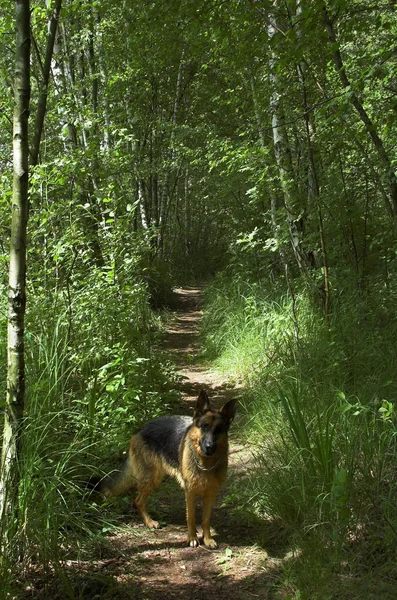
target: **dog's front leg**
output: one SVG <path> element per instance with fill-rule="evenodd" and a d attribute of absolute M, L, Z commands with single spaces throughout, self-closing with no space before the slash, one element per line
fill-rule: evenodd
<path fill-rule="evenodd" d="M 202 523 L 203 533 L 203 537 L 204 545 L 208 548 L 217 548 L 217 544 L 215 540 L 211 537 L 210 526 L 210 522 L 212 510 L 216 497 L 216 495 L 210 495 L 204 496 L 203 501 L 203 519 Z"/>
<path fill-rule="evenodd" d="M 188 543 L 190 547 L 197 547 L 199 544 L 197 536 L 196 527 L 195 507 L 196 503 L 196 497 L 194 493 L 186 489 L 186 512 L 187 516 L 188 538 Z"/>

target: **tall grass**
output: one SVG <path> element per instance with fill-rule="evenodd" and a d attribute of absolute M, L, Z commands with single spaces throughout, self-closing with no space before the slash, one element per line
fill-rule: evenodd
<path fill-rule="evenodd" d="M 63 566 L 66 559 L 76 559 L 107 524 L 102 511 L 86 497 L 85 482 L 93 473 L 101 474 L 117 468 L 121 452 L 125 450 L 132 431 L 150 416 L 166 411 L 179 399 L 174 389 L 175 374 L 166 356 L 158 348 L 159 321 L 149 307 L 145 286 L 136 284 L 123 292 L 125 297 L 120 300 L 120 289 L 102 279 L 98 272 L 82 289 L 71 306 L 63 295 L 55 295 L 31 300 L 26 321 L 26 367 L 27 393 L 20 468 L 19 502 L 13 520 L 0 523 L 2 540 L 9 540 L 0 557 L 0 599 L 16 589 L 16 574 L 22 582 L 31 569 L 39 569 L 58 579 L 65 597 L 79 597 L 79 592 L 73 589 Z"/>
<path fill-rule="evenodd" d="M 390 575 L 397 545 L 397 505 L 394 501 L 397 485 L 394 473 L 397 456 L 396 442 L 397 428 L 395 403 L 397 384 L 394 373 L 397 344 L 397 319 L 393 310 L 394 296 L 379 291 L 364 298 L 350 291 L 334 301 L 333 312 L 327 324 L 305 291 L 296 295 L 294 316 L 290 298 L 269 293 L 265 286 L 219 277 L 208 290 L 203 332 L 208 353 L 214 357 L 219 367 L 245 383 L 244 409 L 245 413 L 245 433 L 254 448 L 254 469 L 245 488 L 247 501 L 259 514 L 276 519 L 289 530 L 300 550 L 300 561 L 327 562 L 332 555 L 332 569 L 339 569 L 349 559 L 352 572 L 374 561 Z M 299 323 L 298 336 L 294 320 L 297 316 Z"/>

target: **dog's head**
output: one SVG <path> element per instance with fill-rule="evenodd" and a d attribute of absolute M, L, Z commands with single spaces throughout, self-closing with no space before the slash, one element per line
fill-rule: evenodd
<path fill-rule="evenodd" d="M 230 425 L 234 418 L 236 410 L 236 400 L 230 400 L 220 409 L 212 409 L 208 396 L 206 392 L 202 390 L 198 398 L 195 406 L 193 419 L 194 435 L 196 449 L 202 456 L 211 456 L 222 450 L 227 441 L 227 436 Z"/>

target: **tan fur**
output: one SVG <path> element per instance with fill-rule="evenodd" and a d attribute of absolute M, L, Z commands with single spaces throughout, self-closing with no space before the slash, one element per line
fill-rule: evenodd
<path fill-rule="evenodd" d="M 196 529 L 195 509 L 196 497 L 203 497 L 203 517 L 202 524 L 204 545 L 210 548 L 216 548 L 217 544 L 210 534 L 210 519 L 213 506 L 219 490 L 226 478 L 228 462 L 228 446 L 226 434 L 222 439 L 215 454 L 209 457 L 203 456 L 199 447 L 200 430 L 193 426 L 187 437 L 188 443 L 184 445 L 181 462 L 181 468 L 182 476 L 185 482 L 186 510 L 188 529 L 188 542 L 191 547 L 199 546 Z M 214 470 L 207 471 L 201 470 L 197 463 L 205 469 L 210 469 L 215 466 Z"/>
<path fill-rule="evenodd" d="M 193 424 L 184 436 L 179 448 L 179 468 L 170 465 L 165 458 L 152 449 L 143 439 L 139 433 L 131 438 L 126 464 L 122 472 L 115 478 L 106 478 L 98 488 L 106 496 L 122 494 L 135 487 L 137 492 L 133 502 L 146 526 L 150 528 L 160 528 L 159 523 L 151 518 L 147 511 L 146 504 L 148 497 L 160 484 L 165 475 L 175 478 L 185 491 L 188 532 L 188 544 L 195 548 L 199 543 L 197 538 L 195 514 L 196 497 L 203 497 L 203 533 L 204 545 L 214 549 L 217 545 L 210 532 L 210 520 L 212 508 L 219 490 L 226 480 L 228 461 L 228 443 L 227 428 L 234 415 L 235 407 L 234 403 L 228 403 L 221 411 L 211 410 L 206 392 L 201 392 L 195 411 Z M 223 425 L 223 431 L 216 435 L 216 450 L 209 456 L 204 454 L 200 445 L 203 433 L 197 423 L 200 419 L 200 424 L 209 428 L 214 436 L 217 427 Z M 222 412 L 225 408 L 228 413 L 227 418 Z M 203 396 L 207 403 L 203 405 Z"/>

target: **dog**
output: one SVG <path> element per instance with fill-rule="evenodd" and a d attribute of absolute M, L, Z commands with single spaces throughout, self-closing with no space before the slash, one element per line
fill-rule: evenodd
<path fill-rule="evenodd" d="M 211 537 L 210 524 L 211 513 L 218 491 L 226 479 L 228 463 L 228 431 L 236 411 L 236 400 L 231 400 L 218 410 L 212 408 L 207 393 L 202 389 L 195 405 L 193 417 L 183 416 L 163 416 L 150 421 L 137 433 L 131 438 L 127 458 L 121 470 L 114 475 L 108 476 L 96 482 L 91 481 L 91 487 L 106 497 L 125 494 L 133 488 L 137 488 L 134 504 L 145 525 L 149 528 L 157 529 L 161 526 L 148 514 L 146 503 L 149 496 L 159 485 L 165 474 L 174 477 L 185 491 L 188 538 L 188 545 L 193 548 L 199 545 L 196 529 L 196 517 L 195 513 L 196 497 L 203 497 L 203 513 L 202 518 L 203 540 L 205 546 L 212 549 L 217 547 L 216 541 Z"/>

